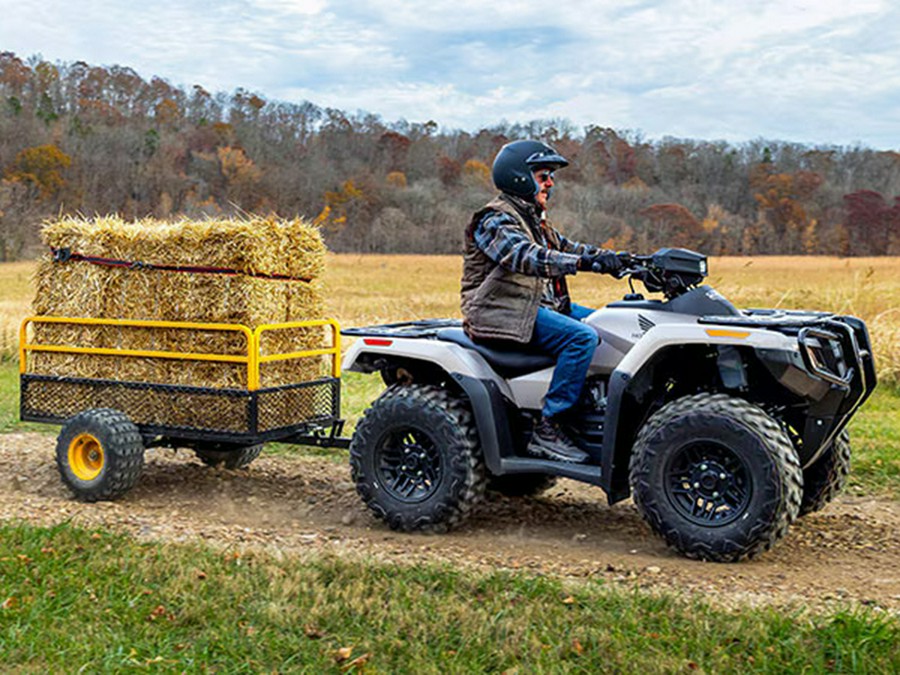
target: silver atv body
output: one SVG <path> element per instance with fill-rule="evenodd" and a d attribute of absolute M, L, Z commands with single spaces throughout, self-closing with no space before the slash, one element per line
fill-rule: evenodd
<path fill-rule="evenodd" d="M 490 486 L 513 495 L 534 492 L 558 475 L 594 484 L 604 489 L 611 504 L 632 495 L 646 520 L 668 543 L 685 555 L 711 560 L 735 560 L 767 550 L 799 515 L 823 507 L 841 488 L 850 466 L 846 425 L 876 384 L 866 325 L 856 318 L 817 312 L 738 310 L 715 290 L 699 283 L 706 275 L 706 257 L 679 249 L 665 249 L 637 260 L 625 274 L 665 297 L 649 300 L 633 292 L 584 318 L 600 337 L 580 403 L 566 417 L 564 430 L 590 457 L 584 465 L 529 457 L 526 451 L 534 420 L 538 418 L 553 372 L 554 358 L 517 345 L 473 343 L 456 320 L 428 320 L 346 329 L 343 334 L 358 338 L 344 355 L 343 370 L 381 374 L 388 387 L 359 424 L 351 444 L 351 465 L 359 493 L 376 514 L 396 529 L 444 529 L 460 524 Z"/>

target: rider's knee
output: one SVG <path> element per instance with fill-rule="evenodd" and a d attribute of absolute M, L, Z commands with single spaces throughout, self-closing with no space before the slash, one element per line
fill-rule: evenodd
<path fill-rule="evenodd" d="M 578 329 L 573 337 L 573 342 L 579 347 L 586 350 L 590 349 L 591 350 L 596 349 L 599 343 L 599 337 L 595 331 L 588 326 L 584 325 Z"/>

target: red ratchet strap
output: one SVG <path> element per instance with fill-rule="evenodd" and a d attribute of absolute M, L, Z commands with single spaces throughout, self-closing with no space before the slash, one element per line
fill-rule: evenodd
<path fill-rule="evenodd" d="M 51 248 L 54 262 L 63 263 L 73 261 L 83 261 L 103 266 L 141 270 L 157 270 L 192 273 L 219 274 L 233 276 L 241 275 L 268 279 L 310 282 L 311 278 L 299 277 L 294 277 L 287 275 L 259 273 L 248 273 L 226 268 L 196 266 L 162 265 L 146 263 L 139 261 L 130 261 L 83 255 L 79 253 L 74 253 L 68 248 Z"/>

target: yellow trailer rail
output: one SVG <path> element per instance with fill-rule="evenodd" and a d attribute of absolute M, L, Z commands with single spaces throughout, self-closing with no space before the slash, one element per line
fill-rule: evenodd
<path fill-rule="evenodd" d="M 25 319 L 20 326 L 19 352 L 22 420 L 61 423 L 86 408 L 112 408 L 124 412 L 139 427 L 146 440 L 156 436 L 160 444 L 173 440 L 243 443 L 277 440 L 330 426 L 340 434 L 340 328 L 336 320 L 326 319 L 261 325 L 253 329 L 241 324 L 35 316 Z M 229 386 L 204 386 L 183 380 L 191 365 L 199 363 L 228 370 Z M 220 336 L 219 344 L 228 344 L 228 350 L 157 346 L 171 335 L 182 336 L 175 345 L 192 344 L 191 336 Z M 155 373 L 164 372 L 183 377 L 135 376 L 140 369 L 115 366 L 139 360 L 143 363 L 167 364 L 149 368 Z M 85 374 L 72 367 L 81 359 L 93 359 L 100 364 L 99 372 Z M 280 368 L 281 381 L 275 386 L 266 386 L 265 373 L 269 366 Z M 128 344 L 139 331 L 151 346 Z M 103 331 L 117 335 L 116 344 L 103 344 Z M 306 335 L 297 345 L 292 341 L 299 330 Z M 309 338 L 321 335 L 321 345 Z M 269 343 L 282 349 L 263 349 Z"/>

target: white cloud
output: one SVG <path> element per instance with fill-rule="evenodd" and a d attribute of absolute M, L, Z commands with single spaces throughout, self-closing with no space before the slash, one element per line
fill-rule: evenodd
<path fill-rule="evenodd" d="M 40 52 L 48 59 L 131 66 L 146 78 L 159 75 L 177 84 L 229 91 L 241 86 L 273 99 L 308 99 L 320 105 L 380 113 L 385 119 L 434 120 L 446 126 L 473 129 L 507 120 L 519 122 L 541 117 L 566 117 L 577 123 L 643 130 L 650 138 L 669 135 L 738 140 L 761 137 L 844 144 L 858 139 L 878 147 L 900 147 L 900 10 L 887 0 L 577 0 L 558 4 L 471 0 L 223 0 L 218 3 L 166 0 L 143 5 L 104 0 L 89 2 L 48 0 L 26 7 L 12 0 L 0 0 L 0 47 L 25 57 Z"/>

